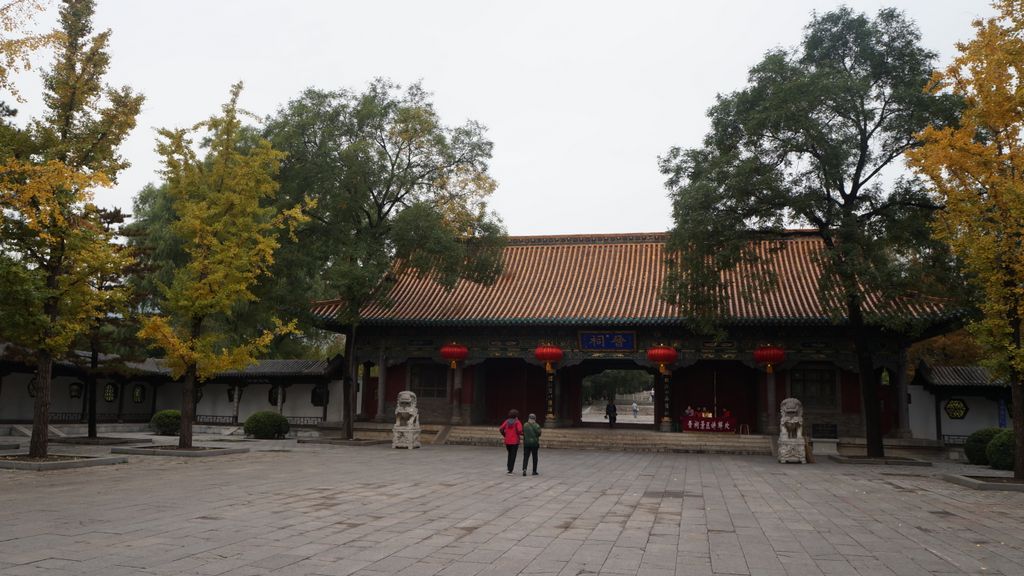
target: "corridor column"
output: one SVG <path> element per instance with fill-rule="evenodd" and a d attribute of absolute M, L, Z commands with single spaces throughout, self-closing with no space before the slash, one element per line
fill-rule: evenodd
<path fill-rule="evenodd" d="M 672 424 L 670 402 L 670 384 L 671 372 L 668 370 L 664 370 L 661 375 L 662 377 L 662 405 L 663 411 L 659 429 L 663 432 L 672 432 Z"/>
<path fill-rule="evenodd" d="M 453 425 L 462 425 L 462 407 L 461 403 L 462 395 L 463 373 L 464 369 L 462 365 L 458 365 L 453 371 L 452 379 L 453 378 L 452 392 L 453 396 L 452 411 L 450 422 Z"/>
<path fill-rule="evenodd" d="M 377 408 L 375 417 L 375 421 L 380 422 L 385 422 L 389 420 L 385 414 L 386 373 L 386 356 L 382 347 L 379 357 L 378 368 L 377 397 Z"/>

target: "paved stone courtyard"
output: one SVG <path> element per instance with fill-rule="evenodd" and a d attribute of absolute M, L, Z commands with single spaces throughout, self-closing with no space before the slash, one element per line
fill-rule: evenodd
<path fill-rule="evenodd" d="M 766 457 L 541 450 L 541 476 L 506 476 L 503 449 L 431 445 L 415 451 L 393 450 L 387 446 L 344 447 L 275 442 L 223 443 L 253 448 L 249 454 L 202 459 L 131 457 L 130 464 L 65 471 L 31 472 L 0 470 L 0 575 L 407 575 L 681 575 L 736 574 L 792 576 L 826 575 L 1024 574 L 1024 493 L 972 491 L 934 477 L 947 468 L 864 467 L 834 464 L 780 465 Z M 106 452 L 96 448 L 54 447 L 54 452 Z"/>

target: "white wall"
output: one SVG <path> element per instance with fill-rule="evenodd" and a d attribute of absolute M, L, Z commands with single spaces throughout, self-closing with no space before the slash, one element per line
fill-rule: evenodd
<path fill-rule="evenodd" d="M 981 396 L 972 396 L 956 395 L 953 397 L 964 400 L 968 407 L 966 418 L 959 420 L 950 419 L 943 410 L 945 399 L 940 403 L 940 411 L 942 435 L 968 435 L 982 428 L 998 427 L 998 402 Z M 914 438 L 936 439 L 935 410 L 935 396 L 918 385 L 909 385 L 908 389 L 911 395 L 910 414 L 911 429 Z"/>
<path fill-rule="evenodd" d="M 287 417 L 321 417 L 323 413 L 322 407 L 312 405 L 310 397 L 315 384 L 309 383 L 290 384 L 286 389 L 286 398 L 283 407 L 283 415 Z M 210 383 L 203 386 L 203 397 L 197 406 L 197 414 L 208 415 L 229 416 L 233 414 L 233 403 L 228 398 L 228 389 L 233 385 L 217 383 Z M 249 384 L 243 390 L 239 407 L 239 422 L 243 422 L 251 414 L 261 411 L 278 411 L 278 407 L 271 405 L 268 400 L 271 384 Z"/>
<path fill-rule="evenodd" d="M 14 373 L 4 377 L 0 386 L 0 420 L 25 422 L 29 422 L 33 419 L 34 399 L 28 394 L 28 383 L 33 375 L 29 373 Z M 85 397 L 84 383 L 79 377 L 58 376 L 51 383 L 51 413 L 66 412 L 82 414 Z M 115 383 L 119 394 L 124 394 L 122 411 L 123 415 L 136 414 L 150 414 L 152 387 L 146 383 L 146 396 L 141 404 L 133 404 L 131 395 L 135 382 L 130 382 L 125 386 Z M 113 415 L 118 413 L 119 399 L 109 403 L 103 400 L 104 387 L 110 380 L 100 378 L 97 382 L 97 415 Z M 83 383 L 82 396 L 78 398 L 70 398 L 70 385 L 75 382 Z"/>

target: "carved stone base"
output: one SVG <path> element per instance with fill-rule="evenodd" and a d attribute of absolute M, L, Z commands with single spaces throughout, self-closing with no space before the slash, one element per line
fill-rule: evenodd
<path fill-rule="evenodd" d="M 421 447 L 421 431 L 420 427 L 401 427 L 395 426 L 393 429 L 393 438 L 392 442 L 393 448 L 403 448 L 412 449 Z"/>
<path fill-rule="evenodd" d="M 807 459 L 805 442 L 804 438 L 798 438 L 794 439 L 786 438 L 780 438 L 778 445 L 778 459 L 780 463 L 806 463 Z"/>

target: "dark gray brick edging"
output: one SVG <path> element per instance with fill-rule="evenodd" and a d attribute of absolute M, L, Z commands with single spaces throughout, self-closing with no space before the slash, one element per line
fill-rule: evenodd
<path fill-rule="evenodd" d="M 1024 492 L 1024 484 L 1019 484 L 995 482 L 989 482 L 962 475 L 950 474 L 944 474 L 940 477 L 946 481 L 977 490 L 992 490 L 1007 491 Z"/>
<path fill-rule="evenodd" d="M 39 471 L 68 469 L 127 463 L 128 459 L 124 457 L 78 457 L 73 460 L 68 460 L 48 462 L 31 462 L 7 460 L 0 460 L 0 469 L 31 470 Z"/>
<path fill-rule="evenodd" d="M 852 458 L 840 455 L 828 455 L 830 461 L 843 464 L 866 465 L 890 465 L 930 467 L 934 465 L 929 461 L 909 458 Z"/>
<path fill-rule="evenodd" d="M 210 449 L 190 451 L 180 450 L 174 450 L 151 448 L 123 447 L 112 447 L 110 453 L 137 455 L 175 457 L 210 457 L 246 453 L 250 452 L 249 448 L 226 448 L 214 447 Z"/>

